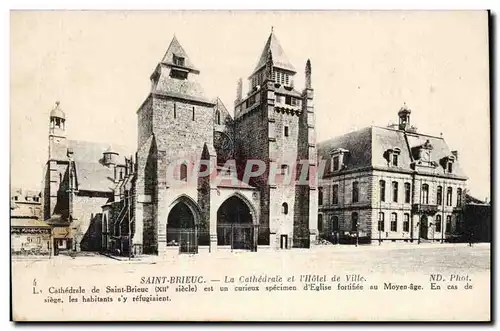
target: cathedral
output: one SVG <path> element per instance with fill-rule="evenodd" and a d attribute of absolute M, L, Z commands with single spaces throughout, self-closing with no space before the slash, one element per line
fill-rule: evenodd
<path fill-rule="evenodd" d="M 50 115 L 49 156 L 46 172 L 44 196 L 45 219 L 59 230 L 57 245 L 72 250 L 100 250 L 115 254 L 164 254 L 170 252 L 198 253 L 202 251 L 213 252 L 219 250 L 249 250 L 307 248 L 314 244 L 317 234 L 317 195 L 315 125 L 310 61 L 304 64 L 305 86 L 300 92 L 294 88 L 295 67 L 290 63 L 275 34 L 271 32 L 249 80 L 249 90 L 244 94 L 242 80 L 238 82 L 233 117 L 221 100 L 207 98 L 197 76 L 201 74 L 175 36 L 163 57 L 150 76 L 151 90 L 137 111 L 138 143 L 135 156 L 122 158 L 128 154 L 116 147 L 66 140 L 65 116 L 58 103 Z M 305 181 L 296 180 L 302 172 L 307 176 Z"/>

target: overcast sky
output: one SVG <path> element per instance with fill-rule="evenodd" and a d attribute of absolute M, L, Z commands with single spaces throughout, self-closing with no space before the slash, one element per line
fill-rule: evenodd
<path fill-rule="evenodd" d="M 317 137 L 319 141 L 370 125 L 384 126 L 397 120 L 397 112 L 404 101 L 412 109 L 412 122 L 420 132 L 444 137 L 452 150 L 458 150 L 461 165 L 468 176 L 471 193 L 479 198 L 490 197 L 490 168 L 488 36 L 486 12 L 349 12 L 102 12 L 92 11 L 12 12 L 11 17 L 11 178 L 13 186 L 37 189 L 41 187 L 43 167 L 48 155 L 47 141 L 49 114 L 56 100 L 60 101 L 67 118 L 68 138 L 124 145 L 133 153 L 136 149 L 137 133 L 136 111 L 149 92 L 150 84 L 149 78 L 175 34 L 194 64 L 201 72 L 199 79 L 208 97 L 219 96 L 228 108 L 232 109 L 238 77 L 246 79 L 256 64 L 272 26 L 288 57 L 297 70 L 295 85 L 301 91 L 304 81 L 303 73 L 306 60 L 311 58 L 317 120 Z"/>

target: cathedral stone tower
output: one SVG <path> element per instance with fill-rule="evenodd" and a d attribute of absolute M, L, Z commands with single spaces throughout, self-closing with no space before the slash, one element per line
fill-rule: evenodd
<path fill-rule="evenodd" d="M 186 208 L 191 209 L 192 214 L 196 215 L 194 222 L 199 227 L 202 219 L 202 213 L 195 202 L 201 199 L 196 186 L 187 181 L 185 176 L 191 176 L 193 167 L 200 158 L 204 150 L 208 150 L 208 154 L 215 156 L 213 145 L 214 103 L 208 100 L 196 78 L 200 71 L 196 68 L 175 36 L 174 36 L 164 56 L 151 76 L 151 92 L 138 110 L 138 139 L 136 197 L 136 233 L 134 243 L 136 251 L 140 251 L 140 245 L 152 251 L 147 253 L 160 253 L 166 249 L 167 234 L 166 226 L 171 207 L 176 204 L 172 199 L 182 194 Z M 176 181 L 186 180 L 186 186 L 174 185 Z M 167 169 L 174 169 L 173 173 L 167 173 Z"/>
<path fill-rule="evenodd" d="M 271 32 L 255 68 L 249 78 L 250 88 L 246 97 L 235 104 L 235 130 L 238 134 L 236 143 L 239 163 L 246 163 L 251 159 L 261 160 L 266 166 L 264 173 L 250 183 L 260 189 L 261 199 L 261 214 L 258 244 L 284 248 L 297 247 L 308 247 L 316 233 L 315 219 L 317 214 L 316 181 L 310 168 L 316 166 L 313 97 L 311 85 L 311 76 L 310 61 L 308 63 L 306 88 L 302 94 L 294 89 L 295 69 L 287 57 L 274 33 Z M 309 180 L 301 183 L 298 181 L 303 167 L 311 172 Z"/>

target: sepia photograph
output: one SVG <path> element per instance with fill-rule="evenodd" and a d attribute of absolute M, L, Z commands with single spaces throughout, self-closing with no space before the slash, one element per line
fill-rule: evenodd
<path fill-rule="evenodd" d="M 491 321 L 491 206 L 490 13 L 485 10 L 289 11 L 171 10 L 11 10 L 10 15 L 10 219 L 11 321 L 18 322 L 61 321 L 239 321 L 422 322 Z"/>

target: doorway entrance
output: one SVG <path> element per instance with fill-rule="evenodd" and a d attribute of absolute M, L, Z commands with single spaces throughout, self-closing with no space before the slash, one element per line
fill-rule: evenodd
<path fill-rule="evenodd" d="M 288 249 L 288 235 L 281 235 L 280 238 L 280 248 L 283 249 Z"/>
<path fill-rule="evenodd" d="M 421 216 L 420 225 L 420 237 L 423 239 L 428 239 L 428 219 L 426 215 L 422 215 L 424 216 Z"/>

